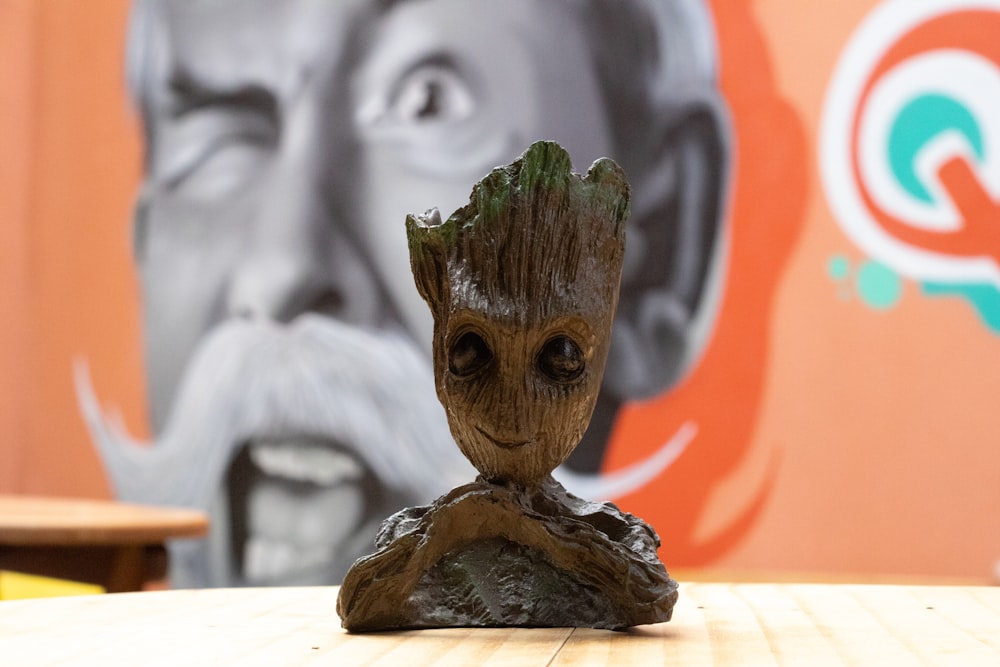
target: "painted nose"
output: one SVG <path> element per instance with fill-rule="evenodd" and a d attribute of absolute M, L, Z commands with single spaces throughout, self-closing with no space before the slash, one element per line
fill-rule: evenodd
<path fill-rule="evenodd" d="M 229 316 L 257 320 L 268 320 L 286 323 L 305 313 L 317 313 L 354 324 L 372 326 L 380 323 L 381 299 L 377 281 L 368 263 L 347 236 L 334 228 L 336 222 L 325 218 L 312 223 L 298 222 L 304 229 L 300 238 L 283 238 L 276 241 L 256 243 L 234 272 L 228 291 L 227 308 Z M 284 236 L 290 235 L 290 230 L 284 230 Z"/>
<path fill-rule="evenodd" d="M 263 319 L 287 322 L 304 312 L 318 311 L 338 317 L 344 306 L 344 295 L 331 266 L 336 249 L 331 229 L 333 222 L 324 218 L 321 211 L 302 201 L 295 201 L 296 193 L 286 189 L 269 196 L 279 201 L 265 202 L 258 210 L 245 255 L 239 261 L 230 279 L 226 305 L 229 316 L 252 319 Z"/>
<path fill-rule="evenodd" d="M 377 319 L 379 292 L 376 280 L 363 254 L 349 236 L 349 231 L 343 223 L 344 207 L 337 202 L 333 171 L 325 161 L 325 147 L 302 136 L 291 136 L 269 172 L 270 177 L 248 228 L 247 248 L 230 277 L 225 306 L 231 317 L 289 322 L 300 314 L 315 312 L 358 324 L 372 324 Z"/>
<path fill-rule="evenodd" d="M 306 261 L 299 261 L 292 255 L 279 255 L 270 254 L 244 261 L 233 282 L 230 294 L 228 308 L 230 315 L 239 318 L 288 322 L 302 312 L 315 311 L 337 316 L 343 306 L 343 296 L 336 286 L 325 282 L 322 268 L 312 266 Z"/>

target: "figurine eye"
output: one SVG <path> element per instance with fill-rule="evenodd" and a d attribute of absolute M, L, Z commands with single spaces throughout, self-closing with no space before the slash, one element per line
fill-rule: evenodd
<path fill-rule="evenodd" d="M 493 354 L 486 342 L 481 336 L 474 332 L 468 331 L 459 336 L 452 346 L 449 353 L 449 371 L 457 377 L 467 377 L 473 375 L 491 361 Z"/>
<path fill-rule="evenodd" d="M 537 369 L 546 377 L 557 382 L 570 382 L 580 377 L 585 369 L 585 361 L 583 353 L 578 345 L 569 337 L 562 335 L 557 335 L 547 341 L 538 354 L 535 364 Z"/>

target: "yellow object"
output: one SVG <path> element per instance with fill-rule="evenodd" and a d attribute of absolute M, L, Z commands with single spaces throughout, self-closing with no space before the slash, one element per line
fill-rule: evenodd
<path fill-rule="evenodd" d="M 98 585 L 6 571 L 0 571 L 0 600 L 69 596 L 101 594 L 105 592 L 104 588 Z"/>

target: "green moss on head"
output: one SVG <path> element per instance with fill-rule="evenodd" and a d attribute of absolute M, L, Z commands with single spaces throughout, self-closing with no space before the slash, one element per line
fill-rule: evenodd
<path fill-rule="evenodd" d="M 515 180 L 516 174 L 511 170 L 511 166 L 496 168 L 474 186 L 470 200 L 470 204 L 456 211 L 448 220 L 454 220 L 463 227 L 474 225 L 481 219 L 494 219 L 510 208 L 513 191 L 516 187 Z"/>
<path fill-rule="evenodd" d="M 513 208 L 536 199 L 538 193 L 543 190 L 548 198 L 565 199 L 574 179 L 581 180 L 573 173 L 569 154 L 558 144 L 550 141 L 540 141 L 533 144 L 516 160 L 508 165 L 495 168 L 473 187 L 469 204 L 455 211 L 449 219 L 461 228 L 475 227 L 481 224 L 494 224 L 509 217 Z"/>
<path fill-rule="evenodd" d="M 411 253 L 418 248 L 413 245 L 430 242 L 452 244 L 456 242 L 460 230 L 508 218 L 514 208 L 539 202 L 565 201 L 571 195 L 578 201 L 589 201 L 591 206 L 606 207 L 610 218 L 623 221 L 628 214 L 629 187 L 623 170 L 612 160 L 603 157 L 593 164 L 584 178 L 573 172 L 569 154 L 557 142 L 539 141 L 532 144 L 514 163 L 495 168 L 473 187 L 469 203 L 455 211 L 443 224 L 435 211 L 433 219 L 430 211 L 422 216 L 407 215 L 407 230 Z M 427 231 L 414 233 L 410 227 Z"/>
<path fill-rule="evenodd" d="M 569 187 L 572 174 L 572 164 L 568 154 L 557 142 L 541 141 L 531 145 L 520 158 L 520 185 L 524 192 L 533 192 L 539 188 L 565 190 Z"/>
<path fill-rule="evenodd" d="M 463 294 L 491 294 L 493 298 L 517 304 L 533 303 L 544 309 L 548 303 L 555 309 L 556 298 L 613 301 L 607 290 L 596 290 L 589 279 L 585 290 L 576 294 L 584 273 L 608 274 L 608 290 L 616 291 L 624 239 L 624 224 L 629 210 L 629 188 L 623 169 L 606 157 L 595 162 L 584 178 L 573 172 L 569 154 L 555 142 L 542 141 L 532 144 L 515 162 L 494 169 L 473 187 L 469 203 L 456 211 L 443 224 L 436 210 L 422 216 L 407 216 L 407 230 L 412 266 L 419 290 L 434 310 L 450 302 L 456 282 L 463 284 Z M 559 295 L 543 293 L 546 289 L 557 291 Z"/>

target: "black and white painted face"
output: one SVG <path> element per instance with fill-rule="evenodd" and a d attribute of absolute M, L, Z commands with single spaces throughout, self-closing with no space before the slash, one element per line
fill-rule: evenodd
<path fill-rule="evenodd" d="M 392 2 L 349 0 L 203 0 L 152 4 L 129 55 L 143 73 L 139 91 L 149 153 L 135 221 L 136 254 L 141 280 L 148 385 L 157 461 L 144 476 L 122 460 L 120 438 L 95 409 L 88 414 L 121 497 L 195 504 L 211 510 L 215 531 L 209 568 L 178 579 L 211 584 L 317 581 L 317 572 L 335 582 L 357 554 L 366 551 L 378 519 L 400 505 L 426 501 L 474 474 L 456 451 L 434 393 L 430 362 L 431 320 L 412 283 L 403 224 L 406 213 L 436 205 L 448 210 L 466 202 L 471 184 L 538 138 L 556 139 L 582 162 L 610 152 L 608 125 L 575 4 L 530 0 L 420 0 Z M 394 472 L 418 459 L 405 474 Z"/>
<path fill-rule="evenodd" d="M 410 2 L 245 1 L 164 3 L 162 54 L 153 51 L 146 110 L 150 151 L 137 234 L 154 426 L 162 427 L 187 362 L 205 334 L 225 318 L 250 314 L 288 321 L 300 312 L 315 311 L 363 326 L 400 325 L 429 350 L 431 321 L 411 282 L 403 224 L 406 213 L 435 206 L 449 212 L 466 202 L 471 185 L 493 167 L 511 160 L 538 138 L 559 140 L 582 165 L 610 151 L 606 117 L 578 20 L 576 4 L 530 0 L 417 0 Z"/>

